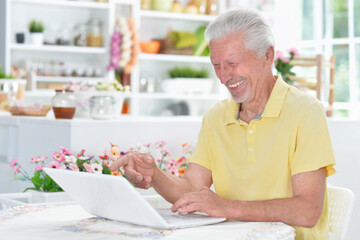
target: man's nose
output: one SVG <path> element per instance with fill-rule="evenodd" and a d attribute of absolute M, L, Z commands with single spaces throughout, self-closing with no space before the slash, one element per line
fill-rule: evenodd
<path fill-rule="evenodd" d="M 225 65 L 224 65 L 220 67 L 219 74 L 218 76 L 222 84 L 226 84 L 226 83 L 230 78 L 231 80 L 232 73 L 229 68 Z"/>

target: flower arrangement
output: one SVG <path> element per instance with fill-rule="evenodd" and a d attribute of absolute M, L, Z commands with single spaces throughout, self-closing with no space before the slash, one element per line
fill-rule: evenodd
<path fill-rule="evenodd" d="M 28 173 L 22 167 L 19 163 L 18 159 L 13 159 L 10 167 L 14 169 L 14 179 L 31 182 L 34 186 L 26 188 L 24 191 L 30 190 L 34 190 L 46 192 L 55 192 L 62 191 L 61 187 L 46 174 L 43 170 L 45 165 L 49 168 L 64 169 L 74 171 L 80 171 L 98 174 L 109 174 L 119 176 L 126 177 L 121 168 L 111 172 L 109 166 L 112 162 L 118 159 L 122 156 L 130 152 L 135 151 L 147 152 L 153 155 L 158 165 L 163 171 L 167 171 L 173 175 L 182 177 L 187 168 L 187 163 L 191 155 L 191 146 L 186 143 L 182 144 L 183 150 L 183 156 L 177 159 L 170 158 L 171 154 L 163 147 L 167 144 L 163 141 L 155 142 L 155 152 L 151 152 L 151 143 L 149 143 L 139 147 L 131 147 L 125 152 L 119 150 L 117 145 L 111 142 L 110 143 L 110 149 L 105 149 L 101 155 L 99 155 L 97 160 L 94 156 L 86 154 L 86 150 L 81 150 L 79 154 L 74 155 L 70 150 L 64 147 L 59 147 L 61 151 L 55 151 L 52 155 L 52 161 L 47 164 L 48 156 L 31 158 L 31 164 L 35 165 L 34 170 L 34 174 L 31 178 Z"/>
<path fill-rule="evenodd" d="M 294 48 L 291 48 L 289 51 L 289 57 L 285 57 L 281 51 L 276 51 L 275 67 L 277 71 L 277 73 L 281 75 L 284 81 L 288 83 L 292 83 L 292 81 L 289 76 L 293 76 L 297 75 L 293 72 L 292 71 L 293 65 L 290 63 L 291 59 L 292 61 L 297 54 L 298 56 L 298 50 Z"/>

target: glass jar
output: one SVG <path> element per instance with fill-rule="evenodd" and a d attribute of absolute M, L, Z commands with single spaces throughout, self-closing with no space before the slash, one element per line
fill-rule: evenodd
<path fill-rule="evenodd" d="M 101 47 L 102 45 L 102 24 L 100 20 L 95 18 L 89 21 L 87 25 L 88 25 L 87 45 L 87 46 L 92 47 Z"/>
<path fill-rule="evenodd" d="M 52 106 L 54 114 L 56 119 L 72 119 L 74 115 L 76 108 L 76 102 L 75 97 L 72 90 L 54 90 L 56 91 L 56 95 L 52 98 Z"/>
<path fill-rule="evenodd" d="M 77 46 L 87 46 L 87 28 L 86 24 L 78 24 L 77 26 L 76 24 L 74 31 L 75 29 L 74 45 Z"/>
<path fill-rule="evenodd" d="M 115 100 L 113 96 L 92 96 L 90 102 L 90 114 L 93 119 L 113 119 L 115 116 Z"/>

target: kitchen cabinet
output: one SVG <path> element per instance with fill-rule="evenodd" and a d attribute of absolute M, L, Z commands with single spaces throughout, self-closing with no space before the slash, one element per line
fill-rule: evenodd
<path fill-rule="evenodd" d="M 216 16 L 164 12 L 140 9 L 140 0 L 110 0 L 106 2 L 57 0 L 52 1 L 42 0 L 6 0 L 0 4 L 6 7 L 5 26 L 6 24 L 4 68 L 8 74 L 13 66 L 35 69 L 38 74 L 28 74 L 28 82 L 26 96 L 32 102 L 41 102 L 48 105 L 55 92 L 46 88 L 55 88 L 73 80 L 91 83 L 110 81 L 115 78 L 114 71 L 106 71 L 109 62 L 110 42 L 117 17 L 133 17 L 139 33 L 138 37 L 141 41 L 164 38 L 169 28 L 174 30 L 194 32 L 199 26 L 207 25 Z M 169 106 L 182 102 L 188 106 L 187 116 L 200 116 L 217 101 L 226 96 L 226 90 L 221 87 L 215 75 L 208 57 L 185 55 L 159 54 L 151 54 L 141 53 L 138 57 L 140 63 L 133 68 L 131 76 L 131 91 L 128 97 L 130 101 L 130 114 L 134 116 L 153 116 L 172 115 L 171 111 L 165 111 Z M 170 94 L 160 90 L 161 81 L 170 77 L 167 74 L 168 70 L 177 66 L 190 66 L 198 69 L 203 68 L 208 70 L 210 78 L 214 81 L 212 91 L 205 93 Z M 102 47 L 81 47 L 71 44 L 74 38 L 76 25 L 85 24 L 92 19 L 97 19 L 101 20 Z M 30 44 L 27 26 L 32 19 L 41 20 L 45 27 L 44 35 L 45 41 L 61 37 L 63 33 L 69 37 L 71 45 L 43 45 L 37 46 Z M 155 84 L 154 91 L 150 92 L 140 91 L 142 78 L 152 78 Z M 15 35 L 20 32 L 25 33 L 25 44 L 16 43 Z M 219 5 L 219 12 L 223 11 L 224 5 Z"/>

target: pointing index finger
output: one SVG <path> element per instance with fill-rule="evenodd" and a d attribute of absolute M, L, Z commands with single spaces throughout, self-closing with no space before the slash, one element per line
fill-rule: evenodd
<path fill-rule="evenodd" d="M 119 169 L 119 168 L 128 164 L 128 158 L 126 154 L 125 156 L 121 157 L 118 159 L 111 163 L 109 167 L 110 171 L 115 171 Z"/>

